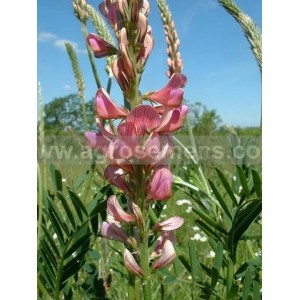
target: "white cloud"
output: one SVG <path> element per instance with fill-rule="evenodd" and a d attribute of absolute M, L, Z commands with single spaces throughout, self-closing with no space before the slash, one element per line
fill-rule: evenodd
<path fill-rule="evenodd" d="M 58 38 L 57 37 L 55 34 L 48 32 L 40 32 L 38 35 L 38 41 L 43 42 L 52 41 Z"/>
<path fill-rule="evenodd" d="M 69 91 L 73 88 L 69 85 L 67 84 L 66 84 L 64 86 L 64 90 Z"/>
<path fill-rule="evenodd" d="M 38 34 L 38 38 L 37 38 L 39 42 L 51 42 L 53 46 L 54 46 L 64 51 L 66 50 L 65 48 L 65 44 L 66 42 L 70 43 L 73 47 L 76 53 L 81 54 L 81 53 L 86 54 L 87 54 L 87 51 L 88 50 L 79 48 L 78 44 L 75 42 L 67 39 L 63 39 L 56 37 L 58 36 L 54 34 L 49 32 L 41 32 Z"/>

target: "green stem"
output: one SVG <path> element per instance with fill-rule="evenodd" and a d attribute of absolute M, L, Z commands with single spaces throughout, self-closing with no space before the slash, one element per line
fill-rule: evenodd
<path fill-rule="evenodd" d="M 94 173 L 96 164 L 96 156 L 93 151 L 93 156 L 89 170 L 88 179 L 87 178 L 86 184 L 84 189 L 83 200 L 83 204 L 85 204 L 87 199 L 90 188 Z"/>
<path fill-rule="evenodd" d="M 101 87 L 101 83 L 99 78 L 95 63 L 92 51 L 87 43 L 87 37 L 88 35 L 86 25 L 85 23 L 81 22 L 81 28 L 83 36 L 84 36 L 86 47 L 88 54 L 90 62 L 93 72 L 94 77 L 97 85 L 97 88 L 99 88 Z"/>
<path fill-rule="evenodd" d="M 152 299 L 151 290 L 151 277 L 150 279 L 151 273 L 148 260 L 148 237 L 147 235 L 141 240 L 140 247 L 140 260 L 141 266 L 143 269 L 145 273 L 142 279 L 143 289 L 144 300 L 150 300 Z"/>
<path fill-rule="evenodd" d="M 135 280 L 134 275 L 132 275 L 129 271 L 128 273 L 128 300 L 136 300 L 135 297 Z"/>

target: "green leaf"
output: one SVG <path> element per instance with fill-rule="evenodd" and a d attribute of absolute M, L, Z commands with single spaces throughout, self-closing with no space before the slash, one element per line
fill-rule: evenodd
<path fill-rule="evenodd" d="M 227 270 L 226 287 L 226 294 L 228 299 L 229 299 L 231 292 L 233 284 L 233 277 L 234 273 L 232 260 L 229 257 L 228 259 Z"/>
<path fill-rule="evenodd" d="M 233 192 L 228 182 L 222 172 L 217 168 L 216 167 L 216 171 L 223 185 L 227 192 L 227 193 L 232 200 L 233 204 L 236 206 L 238 206 L 238 204 Z"/>
<path fill-rule="evenodd" d="M 262 209 L 262 205 L 261 200 L 257 199 L 255 199 L 244 203 L 244 205 L 236 212 L 232 227 L 229 233 L 228 245 L 232 256 L 233 257 L 235 256 L 236 248 L 239 241 L 243 235 L 245 233 L 252 223 L 259 215 L 260 214 Z"/>
<path fill-rule="evenodd" d="M 199 269 L 199 265 L 200 267 L 198 260 L 196 252 L 195 242 L 191 240 L 188 243 L 189 254 L 191 267 L 191 273 L 194 281 L 199 277 L 199 273 L 198 275 Z"/>
<path fill-rule="evenodd" d="M 223 256 L 223 247 L 222 243 L 218 242 L 215 254 L 215 257 L 214 262 L 212 267 L 211 276 L 211 287 L 213 290 L 218 281 L 219 275 L 220 270 L 222 266 Z"/>
<path fill-rule="evenodd" d="M 55 217 L 57 221 L 59 224 L 60 228 L 64 230 L 65 233 L 68 237 L 69 233 L 69 229 L 61 213 L 52 200 L 50 203 L 49 201 L 49 212 L 51 211 Z"/>
<path fill-rule="evenodd" d="M 73 258 L 65 265 L 64 266 L 62 270 L 62 275 L 60 285 L 61 287 L 65 281 L 70 277 L 74 275 L 80 270 L 84 263 L 84 259 L 83 259 L 85 255 L 88 250 L 88 248 L 85 249 Z"/>
<path fill-rule="evenodd" d="M 219 225 L 212 219 L 206 214 L 201 211 L 194 209 L 193 210 L 201 219 L 210 225 L 214 228 L 217 229 L 217 230 L 225 235 L 228 235 L 227 231 L 222 227 Z"/>
<path fill-rule="evenodd" d="M 88 215 L 88 214 L 86 209 L 82 203 L 80 199 L 75 193 L 74 191 L 73 191 L 68 188 L 68 191 L 70 196 L 75 209 L 79 218 L 82 223 L 83 219 L 83 212 L 87 217 Z"/>
<path fill-rule="evenodd" d="M 187 260 L 183 255 L 179 255 L 179 257 L 178 257 L 181 262 L 188 272 L 189 273 L 191 274 L 191 268 L 188 261 Z"/>
<path fill-rule="evenodd" d="M 211 180 L 208 180 L 209 183 L 215 196 L 223 209 L 226 214 L 229 218 L 231 221 L 232 217 L 231 214 L 224 200 L 218 191 L 214 184 Z"/>
<path fill-rule="evenodd" d="M 46 239 L 47 239 L 51 246 L 53 251 L 54 251 L 58 258 L 60 258 L 60 254 L 55 242 L 51 235 L 51 234 L 48 230 L 44 224 L 42 224 L 43 231 L 45 235 Z"/>
<path fill-rule="evenodd" d="M 251 285 L 252 279 L 251 272 L 251 268 L 248 268 L 246 274 L 244 278 L 243 285 L 242 296 L 242 300 L 247 300 L 247 299 L 250 294 Z"/>
<path fill-rule="evenodd" d="M 261 257 L 257 257 L 249 260 L 242 264 L 238 269 L 235 274 L 235 278 L 238 279 L 244 277 L 249 266 L 252 266 L 256 268 L 261 268 L 262 264 L 262 260 Z"/>
<path fill-rule="evenodd" d="M 254 300 L 261 300 L 260 286 L 259 285 L 257 281 L 254 281 L 253 284 L 253 296 Z"/>
<path fill-rule="evenodd" d="M 82 175 L 75 180 L 71 187 L 71 190 L 77 191 L 77 190 L 84 182 L 87 179 L 88 175 L 88 171 L 85 171 Z"/>
<path fill-rule="evenodd" d="M 54 187 L 56 191 L 62 191 L 62 177 L 60 171 L 56 169 L 55 165 L 54 164 L 50 164 L 49 167 L 51 177 Z"/>
<path fill-rule="evenodd" d="M 200 228 L 204 231 L 206 235 L 211 236 L 220 241 L 222 241 L 221 237 L 209 226 L 201 220 L 197 220 L 196 219 L 195 224 L 199 225 Z"/>
<path fill-rule="evenodd" d="M 243 190 L 243 191 L 248 198 L 250 194 L 250 193 L 246 177 L 242 169 L 237 164 L 236 168 L 237 167 L 238 174 Z"/>
<path fill-rule="evenodd" d="M 65 255 L 66 258 L 70 256 L 73 253 L 78 250 L 79 247 L 90 244 L 89 243 L 89 242 L 91 234 L 87 223 L 86 223 L 72 235 L 71 239 L 74 240 L 74 244 L 72 244 L 66 252 Z"/>
<path fill-rule="evenodd" d="M 67 215 L 69 220 L 75 230 L 76 227 L 75 221 L 73 215 L 73 214 L 67 202 L 67 201 L 63 195 L 59 190 L 57 193 L 58 198 L 61 200 L 61 201 Z"/>
<path fill-rule="evenodd" d="M 48 213 L 48 215 L 54 230 L 56 234 L 61 246 L 64 246 L 65 244 L 65 243 L 62 230 L 56 218 L 51 210 L 49 210 Z"/>
<path fill-rule="evenodd" d="M 261 179 L 258 173 L 254 170 L 252 170 L 252 174 L 254 185 L 255 191 L 258 198 L 261 198 L 262 196 L 262 186 Z"/>

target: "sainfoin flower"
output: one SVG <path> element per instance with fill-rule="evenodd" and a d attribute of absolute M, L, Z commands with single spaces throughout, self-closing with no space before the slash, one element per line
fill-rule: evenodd
<path fill-rule="evenodd" d="M 86 145 L 104 155 L 108 162 L 104 172 L 104 178 L 126 196 L 126 203 L 121 204 L 115 194 L 107 198 L 107 211 L 106 220 L 102 222 L 100 230 L 101 237 L 124 243 L 127 247 L 124 252 L 124 264 L 129 271 L 143 280 L 143 287 L 147 284 L 145 279 L 150 273 L 167 266 L 173 262 L 176 257 L 174 246 L 176 240 L 174 232 L 185 222 L 181 217 L 175 216 L 158 222 L 151 229 L 147 220 L 149 207 L 156 201 L 167 201 L 172 195 L 172 188 L 173 176 L 168 160 L 174 148 L 172 134 L 182 127 L 189 108 L 182 103 L 186 78 L 179 68 L 172 73 L 167 84 L 158 90 L 146 93 L 140 92 L 138 84 L 148 58 L 153 48 L 154 42 L 151 28 L 148 23 L 149 1 L 132 1 L 129 9 L 127 0 L 104 0 L 98 8 L 113 28 L 118 46 L 114 47 L 101 36 L 94 34 L 88 34 L 87 41 L 96 58 L 117 54 L 115 60 L 110 63 L 111 70 L 129 106 L 124 107 L 117 104 L 103 87 L 98 88 L 95 97 L 95 104 L 96 120 L 99 132 L 85 132 Z M 151 251 L 151 260 L 145 250 L 148 246 L 148 238 L 153 234 L 159 236 Z"/>
<path fill-rule="evenodd" d="M 152 266 L 152 270 L 155 270 L 164 268 L 170 264 L 174 261 L 176 257 L 176 253 L 172 242 L 170 240 L 166 240 L 164 243 L 163 248 L 161 254 L 161 256 L 156 260 Z"/>
<path fill-rule="evenodd" d="M 99 58 L 115 54 L 117 53 L 117 49 L 109 43 L 97 35 L 92 33 L 87 36 L 87 42 L 88 44 L 91 48 L 93 52 L 95 57 Z"/>

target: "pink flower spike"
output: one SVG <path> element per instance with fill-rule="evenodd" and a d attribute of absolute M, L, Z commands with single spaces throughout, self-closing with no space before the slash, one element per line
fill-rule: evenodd
<path fill-rule="evenodd" d="M 170 264 L 174 261 L 176 257 L 176 253 L 172 243 L 170 240 L 166 240 L 164 243 L 162 251 L 160 258 L 156 261 L 154 263 L 152 266 L 152 270 L 156 270 L 164 268 Z"/>
<path fill-rule="evenodd" d="M 93 132 L 84 132 L 86 144 L 87 144 L 89 148 L 98 150 L 101 154 L 105 154 L 106 151 L 110 142 L 110 141 L 101 134 L 100 134 Z"/>
<path fill-rule="evenodd" d="M 127 122 L 131 122 L 136 125 L 136 130 L 138 135 L 144 135 L 145 131 L 150 131 L 156 128 L 160 125 L 161 121 L 159 115 L 156 110 L 152 106 L 148 105 L 139 105 L 130 111 L 126 120 Z"/>
<path fill-rule="evenodd" d="M 160 125 L 155 131 L 160 133 L 163 132 L 168 133 L 173 132 L 179 129 L 183 126 L 185 116 L 187 115 L 188 111 L 188 106 L 184 105 L 182 105 L 178 108 L 176 108 L 172 110 L 166 110 L 163 116 L 162 115 L 162 120 L 163 120 Z"/>
<path fill-rule="evenodd" d="M 183 81 L 182 79 L 182 75 L 178 73 L 174 73 L 171 77 L 167 85 L 160 90 L 155 92 L 147 93 L 149 94 L 144 95 L 144 97 L 152 101 L 154 101 L 166 106 L 173 107 L 177 107 L 182 103 L 184 91 L 183 92 L 182 85 Z"/>
<path fill-rule="evenodd" d="M 117 53 L 117 49 L 109 43 L 97 35 L 92 33 L 87 36 L 87 42 L 88 44 L 91 48 L 96 58 L 101 58 L 107 56 L 112 55 Z"/>
<path fill-rule="evenodd" d="M 120 222 L 124 222 L 128 223 L 136 221 L 135 220 L 135 218 L 130 214 L 126 213 L 120 205 L 115 195 L 111 195 L 113 196 L 110 196 L 107 202 L 107 212 L 114 217 L 114 219 Z"/>
<path fill-rule="evenodd" d="M 95 106 L 96 112 L 99 118 L 106 119 L 115 119 L 122 118 L 127 116 L 127 110 L 122 107 L 116 105 L 112 100 L 107 92 L 102 88 L 100 88 L 97 92 L 95 100 Z"/>
<path fill-rule="evenodd" d="M 167 220 L 160 222 L 156 224 L 155 225 L 152 229 L 154 231 L 172 231 L 177 229 L 184 223 L 184 219 L 180 217 L 176 216 L 177 217 L 172 217 Z"/>
<path fill-rule="evenodd" d="M 172 185 L 172 174 L 169 168 L 165 166 L 158 166 L 154 171 L 150 180 L 147 185 L 148 193 L 148 198 L 154 200 L 166 200 L 171 197 L 172 193 L 171 187 Z"/>
<path fill-rule="evenodd" d="M 111 224 L 105 221 L 105 222 L 102 223 L 101 228 L 101 235 L 106 238 L 112 240 L 119 241 L 125 243 L 129 242 L 129 238 L 123 230 L 119 227 L 116 224 L 112 223 Z"/>
<path fill-rule="evenodd" d="M 108 165 L 105 170 L 104 173 L 104 175 L 108 182 L 109 182 L 112 184 L 113 184 L 120 189 L 125 192 L 129 192 L 129 189 L 124 178 L 124 171 L 120 168 L 117 166 L 112 165 Z"/>
<path fill-rule="evenodd" d="M 142 277 L 144 274 L 144 270 L 138 265 L 133 256 L 129 250 L 125 248 L 124 255 L 124 263 L 126 268 L 131 272 L 137 276 Z"/>

